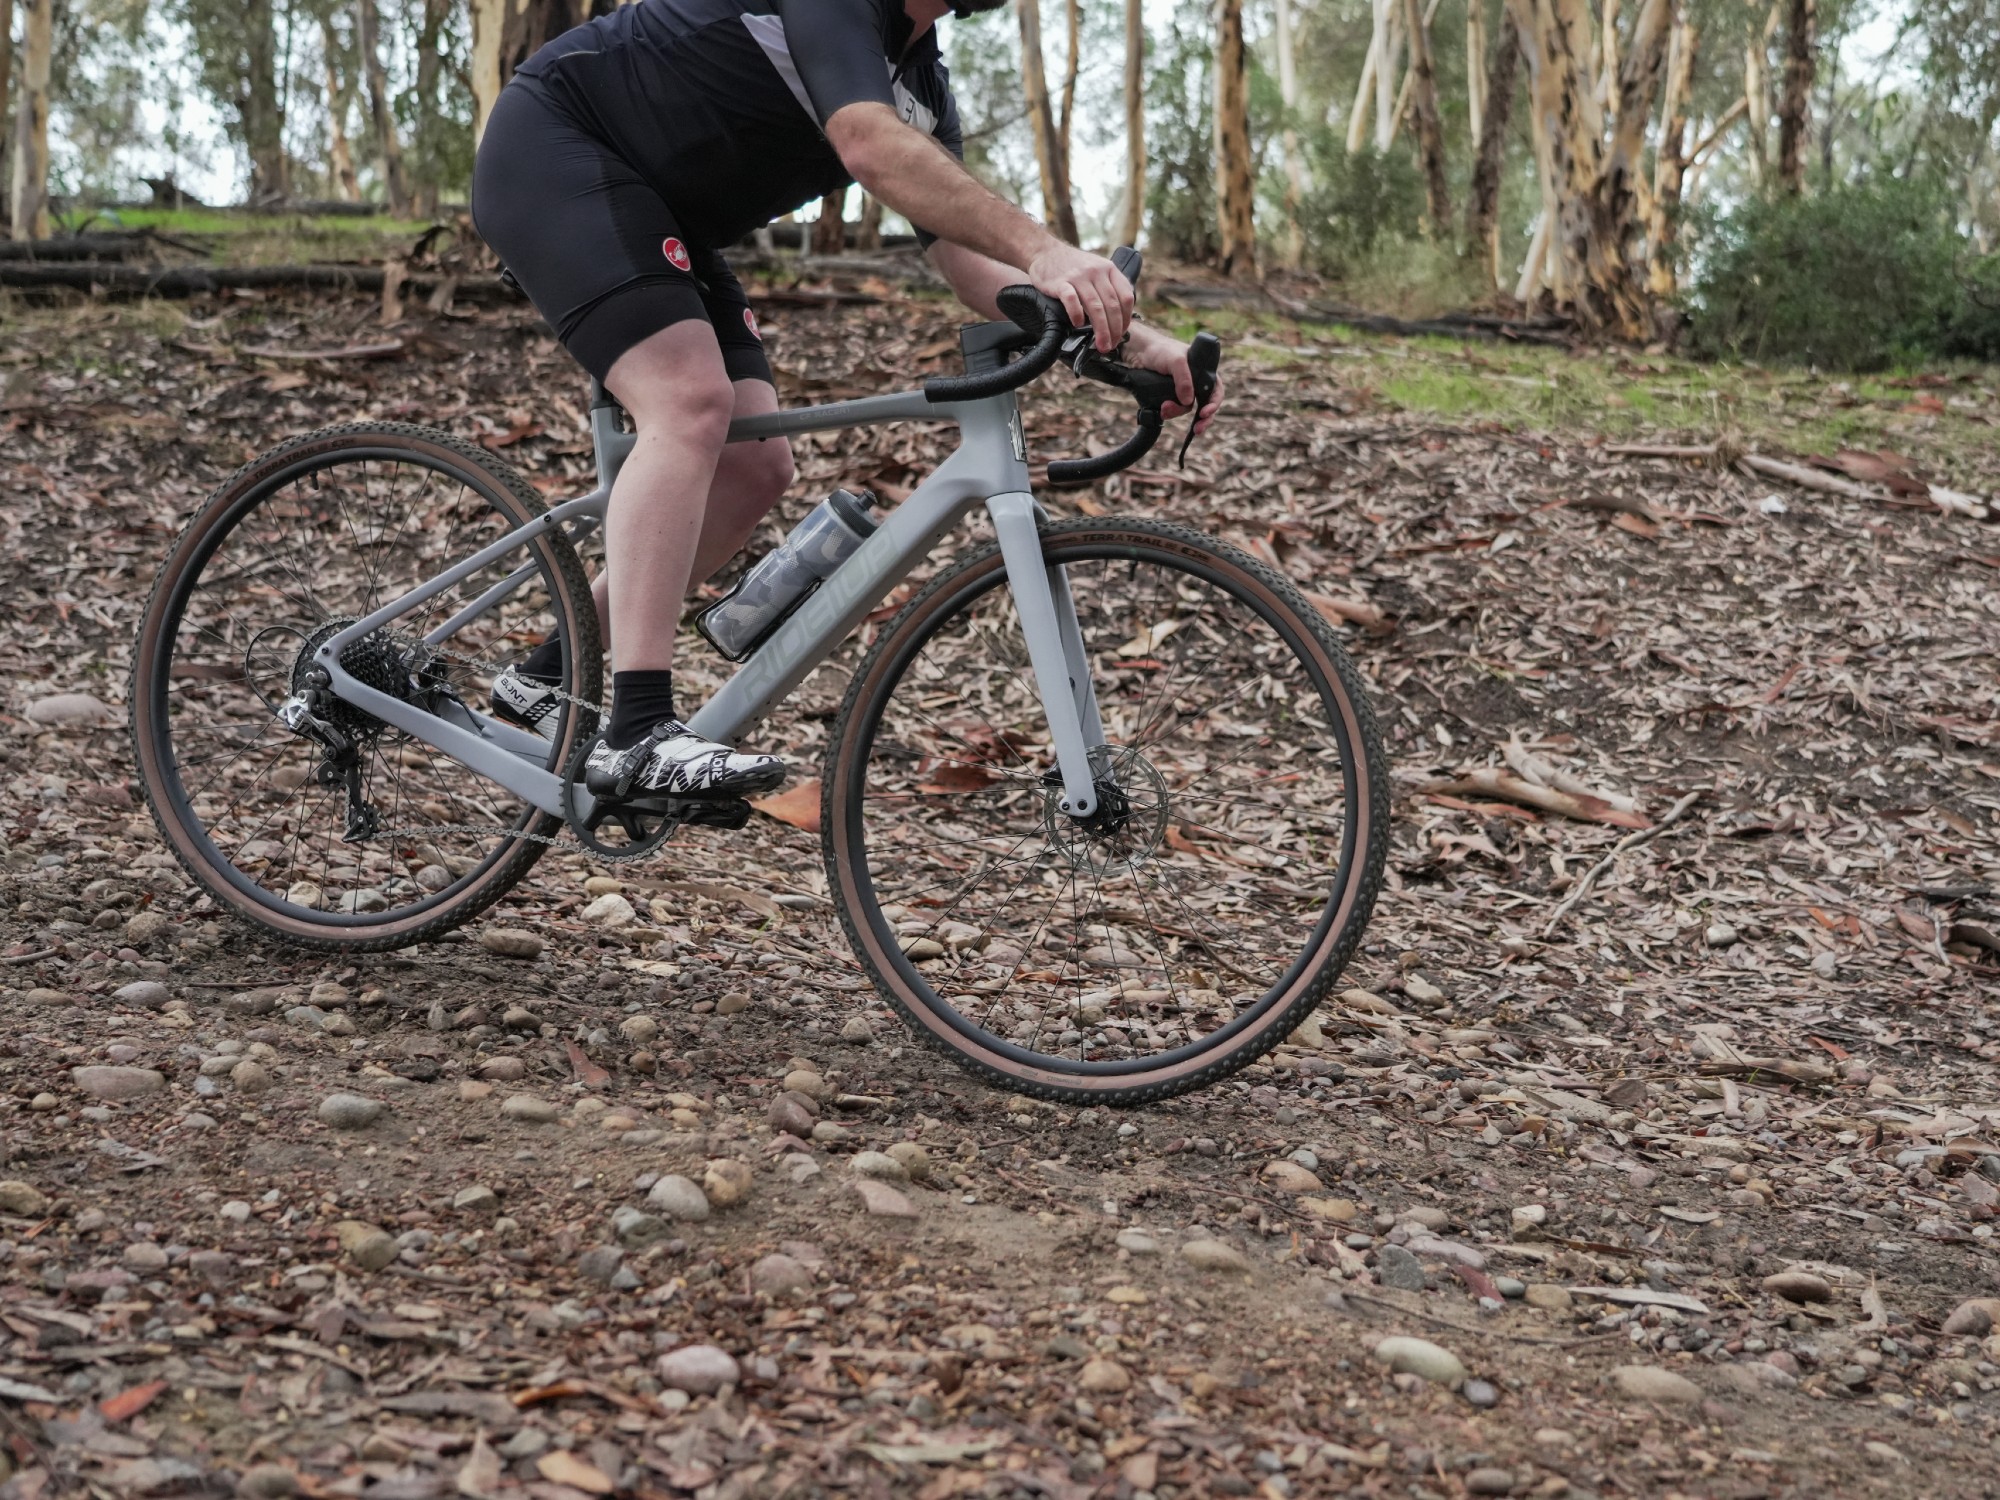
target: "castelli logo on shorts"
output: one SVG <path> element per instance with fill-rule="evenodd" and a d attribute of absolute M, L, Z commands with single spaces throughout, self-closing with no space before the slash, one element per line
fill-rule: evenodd
<path fill-rule="evenodd" d="M 742 311 L 743 320 L 749 332 L 761 342 L 761 334 L 753 310 L 746 306 Z"/>
<path fill-rule="evenodd" d="M 678 238 L 668 237 L 663 242 L 662 251 L 666 259 L 675 267 L 684 272 L 691 271 L 691 259 L 685 246 Z"/>

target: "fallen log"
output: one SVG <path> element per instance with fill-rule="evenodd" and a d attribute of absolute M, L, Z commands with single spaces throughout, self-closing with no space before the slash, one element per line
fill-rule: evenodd
<path fill-rule="evenodd" d="M 1881 486 L 1863 485 L 1821 470 L 1781 461 L 1761 454 L 1745 453 L 1737 459 L 1737 467 L 1747 474 L 1782 480 L 1800 488 L 1832 494 L 1840 497 L 1912 509 L 1940 509 L 1932 499 L 1899 499 Z"/>
<path fill-rule="evenodd" d="M 171 267 L 92 264 L 0 264 L 0 286 L 26 291 L 71 289 L 120 297 L 185 297 L 212 294 L 228 289 L 262 290 L 279 289 L 316 290 L 380 294 L 385 278 L 384 268 L 367 266 L 301 265 L 230 267 L 196 265 Z M 518 290 L 497 276 L 458 277 L 453 288 L 455 297 L 513 301 L 524 300 Z M 423 294 L 449 278 L 445 275 L 413 271 L 400 284 L 408 292 Z"/>
<path fill-rule="evenodd" d="M 1808 1061 L 1747 1057 L 1740 1060 L 1706 1062 L 1700 1065 L 1699 1072 L 1703 1077 L 1734 1078 L 1765 1074 L 1802 1084 L 1825 1085 L 1835 1082 L 1838 1076 L 1833 1067 Z"/>
<path fill-rule="evenodd" d="M 1719 452 L 1717 445 L 1683 445 L 1635 443 L 1607 445 L 1602 451 L 1607 455 L 1707 461 L 1713 461 Z"/>
<path fill-rule="evenodd" d="M 1414 320 L 1373 313 L 1353 305 L 1309 299 L 1294 299 L 1260 288 L 1168 282 L 1156 287 L 1156 295 L 1169 303 L 1192 310 L 1232 307 L 1266 308 L 1300 320 L 1343 325 L 1363 331 L 1403 336 L 1433 335 L 1454 338 L 1481 338 L 1567 346 L 1575 339 L 1575 329 L 1566 321 L 1554 318 L 1514 319 L 1468 311 L 1445 314 L 1433 319 Z"/>
<path fill-rule="evenodd" d="M 1401 336 L 1439 336 L 1451 338 L 1476 338 L 1567 347 L 1576 340 L 1575 328 L 1559 319 L 1512 320 L 1491 315 L 1467 313 L 1446 314 L 1434 319 L 1411 320 L 1376 314 L 1345 304 L 1307 301 L 1301 316 L 1320 322 L 1334 323 L 1366 331 Z"/>
<path fill-rule="evenodd" d="M 153 244 L 166 244 L 197 254 L 205 254 L 203 247 L 174 239 L 147 228 L 134 230 L 100 232 L 33 240 L 0 241 L 0 263 L 121 261 Z"/>

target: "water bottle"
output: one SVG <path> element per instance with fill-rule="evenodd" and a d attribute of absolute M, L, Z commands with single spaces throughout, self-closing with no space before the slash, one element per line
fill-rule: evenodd
<path fill-rule="evenodd" d="M 877 524 L 868 512 L 875 496 L 864 490 L 862 498 L 838 488 L 793 529 L 780 545 L 761 560 L 724 597 L 697 616 L 696 629 L 726 660 L 739 661 L 761 644 L 818 583 L 828 577 L 872 535 Z"/>

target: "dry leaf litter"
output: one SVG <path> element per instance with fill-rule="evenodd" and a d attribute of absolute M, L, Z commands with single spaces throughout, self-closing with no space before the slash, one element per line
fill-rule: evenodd
<path fill-rule="evenodd" d="M 1056 513 L 1142 511 L 1214 529 L 1295 577 L 1346 630 L 1391 731 L 1397 785 L 1392 884 L 1344 991 L 1264 1063 L 1203 1095 L 1128 1113 L 1055 1109 L 973 1087 L 877 1005 L 825 904 L 812 793 L 797 784 L 741 834 L 684 834 L 656 865 L 608 872 L 558 850 L 490 916 L 441 945 L 332 964 L 216 921 L 135 806 L 122 724 L 130 631 L 168 537 L 234 464 L 296 432 L 363 416 L 435 423 L 500 451 L 552 497 L 582 492 L 589 474 L 578 378 L 535 320 L 514 310 L 422 320 L 388 363 L 251 354 L 360 347 L 381 336 L 353 303 L 234 299 L 168 341 L 133 312 L 33 313 L 9 332 L 0 490 L 13 618 L 5 638 L 0 1223 L 0 1495 L 691 1496 L 698 1500 L 842 1494 L 1191 1500 L 1199 1496 L 1992 1495 L 2000 1459 L 2000 1145 L 1995 563 L 1975 506 L 1778 484 L 1754 466 L 1614 451 L 1580 433 L 1457 429 L 1383 409 L 1343 377 L 1330 336 L 1237 349 L 1229 417 L 1179 472 L 1167 456 L 1094 490 L 1048 495 Z M 887 389 L 950 363 L 952 312 L 878 287 L 865 308 L 759 304 L 789 402 Z M 787 522 L 837 482 L 901 498 L 948 449 L 948 431 L 919 425 L 804 440 Z M 1030 441 L 1044 459 L 1116 441 L 1126 410 L 1048 380 L 1027 398 Z M 809 782 L 852 644 L 769 727 Z M 718 666 L 690 644 L 682 675 L 700 695 Z"/>

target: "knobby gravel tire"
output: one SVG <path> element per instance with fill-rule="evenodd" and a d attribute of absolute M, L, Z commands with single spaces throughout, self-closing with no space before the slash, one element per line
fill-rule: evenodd
<path fill-rule="evenodd" d="M 1239 1018 L 1212 1047 L 1149 1071 L 1126 1062 L 1116 1074 L 1052 1066 L 971 1025 L 931 989 L 881 914 L 865 836 L 863 803 L 878 727 L 899 682 L 927 641 L 963 610 L 967 617 L 1006 578 L 997 543 L 968 555 L 921 590 L 882 629 L 850 683 L 830 736 L 822 797 L 822 850 L 825 869 L 846 938 L 882 996 L 926 1042 L 992 1084 L 1042 1100 L 1130 1106 L 1200 1090 L 1241 1071 L 1286 1038 L 1328 995 L 1361 940 L 1384 879 L 1389 841 L 1388 761 L 1363 682 L 1331 626 L 1290 580 L 1242 552 L 1185 526 L 1137 518 L 1108 518 L 1047 524 L 1041 530 L 1045 560 L 1052 566 L 1066 560 L 1134 559 L 1172 569 L 1194 569 L 1257 614 L 1285 641 L 1338 715 L 1337 735 L 1348 765 L 1346 844 L 1318 931 L 1285 981 Z"/>
<path fill-rule="evenodd" d="M 137 632 L 129 696 L 132 740 L 146 802 L 169 848 L 187 873 L 228 914 L 292 944 L 318 950 L 355 953 L 398 949 L 435 938 L 470 921 L 507 893 L 545 852 L 546 845 L 524 838 L 502 841 L 442 891 L 397 911 L 376 914 L 313 910 L 277 900 L 238 870 L 212 842 L 182 783 L 173 753 L 168 707 L 176 630 L 203 565 L 258 506 L 298 479 L 349 462 L 386 461 L 436 472 L 482 498 L 511 530 L 546 513 L 544 500 L 514 468 L 484 450 L 440 431 L 403 423 L 342 424 L 299 437 L 250 462 L 223 483 L 185 526 L 164 560 Z M 541 578 L 570 650 L 570 692 L 592 704 L 602 697 L 602 655 L 597 617 L 586 575 L 568 538 L 555 529 L 523 545 L 542 566 Z M 509 826 L 551 838 L 563 827 L 560 818 L 524 807 Z M 560 769 L 584 727 L 582 712 L 570 711 L 549 762 Z M 460 559 L 440 556 L 435 572 Z"/>

